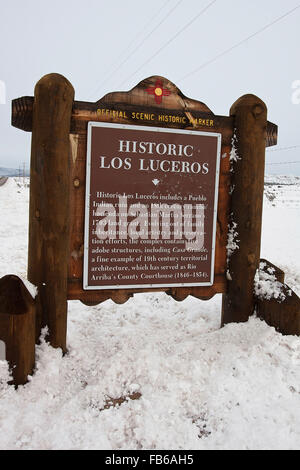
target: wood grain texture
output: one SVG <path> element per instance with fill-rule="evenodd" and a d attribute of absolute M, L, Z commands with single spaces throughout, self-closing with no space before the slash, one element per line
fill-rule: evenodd
<path fill-rule="evenodd" d="M 35 365 L 35 302 L 31 295 L 28 291 L 21 279 L 13 275 L 8 275 L 0 278 L 0 339 L 5 342 L 6 350 L 6 357 L 13 376 L 13 384 L 17 386 L 25 384 L 28 380 L 28 375 L 32 375 Z"/>
<path fill-rule="evenodd" d="M 265 321 L 268 325 L 274 327 L 279 332 L 284 335 L 295 335 L 300 336 L 300 298 L 291 290 L 289 286 L 284 283 L 284 272 L 273 264 L 266 260 L 260 260 L 265 264 L 264 271 L 269 272 L 268 269 L 272 268 L 272 273 L 275 277 L 276 281 L 280 283 L 277 287 L 281 292 L 285 298 L 281 298 L 275 299 L 276 298 L 267 299 L 255 297 L 256 306 L 256 310 L 258 317 Z"/>
<path fill-rule="evenodd" d="M 270 272 L 269 270 L 271 269 L 276 278 L 280 283 L 284 284 L 285 279 L 285 275 L 284 271 L 269 261 L 265 259 L 261 259 L 259 263 L 263 263 L 265 265 L 264 270 Z"/>
<path fill-rule="evenodd" d="M 223 132 L 223 143 L 230 144 L 230 138 L 233 121 L 232 117 L 215 115 L 204 103 L 188 98 L 171 82 L 163 77 L 153 76 L 142 81 L 130 91 L 109 93 L 95 103 L 80 101 L 74 101 L 71 118 L 70 133 L 75 134 L 85 134 L 88 121 L 103 122 L 115 122 L 127 124 L 140 124 L 158 127 L 167 127 L 173 128 L 205 130 L 208 128 L 195 123 L 191 124 L 190 120 L 201 120 L 214 119 L 214 132 Z M 34 97 L 22 97 L 12 101 L 12 125 L 28 132 L 32 131 L 33 107 Z M 157 79 L 161 80 L 164 86 L 172 93 L 164 98 L 162 104 L 158 106 L 152 96 L 144 91 L 155 84 Z M 276 145 L 278 129 L 275 124 L 268 122 L 267 127 L 266 146 Z M 176 116 L 186 120 L 183 122 L 166 122 L 158 120 L 160 115 L 169 116 Z M 153 119 L 146 121 L 133 118 L 133 113 L 145 113 L 146 108 L 148 115 L 153 115 Z M 116 111 L 127 112 L 126 117 L 115 116 L 111 114 Z M 104 113 L 99 113 L 99 110 L 104 110 Z"/>
<path fill-rule="evenodd" d="M 300 298 L 291 290 L 291 295 L 287 295 L 286 299 L 282 303 L 275 299 L 265 300 L 258 299 L 256 300 L 257 308 L 257 315 L 269 325 L 275 328 L 279 332 L 284 335 L 293 335 L 300 336 Z M 288 286 L 282 285 L 282 289 L 286 292 L 290 290 Z"/>
<path fill-rule="evenodd" d="M 67 274 L 69 254 L 69 158 L 69 141 L 70 123 L 74 92 L 72 85 L 63 77 L 57 74 L 51 74 L 42 78 L 35 87 L 35 97 L 33 113 L 32 147 L 31 152 L 29 238 L 28 267 L 28 279 L 38 287 L 39 293 L 37 299 L 37 336 L 39 336 L 41 327 L 47 325 L 49 329 L 49 342 L 54 347 L 60 347 L 66 352 L 67 304 Z"/>
<path fill-rule="evenodd" d="M 230 280 L 228 284 L 228 293 L 223 295 L 222 320 L 223 325 L 230 322 L 239 322 L 248 321 L 254 310 L 254 277 L 260 261 L 261 228 L 264 181 L 265 153 L 265 146 L 267 119 L 267 109 L 265 104 L 257 97 L 253 95 L 245 95 L 235 102 L 231 109 L 230 113 L 234 118 L 234 123 L 236 135 L 237 158 L 232 163 L 232 169 L 231 184 L 233 189 L 230 206 L 230 212 L 232 219 L 231 223 L 235 223 L 239 248 L 234 251 L 230 257 L 228 267 Z"/>

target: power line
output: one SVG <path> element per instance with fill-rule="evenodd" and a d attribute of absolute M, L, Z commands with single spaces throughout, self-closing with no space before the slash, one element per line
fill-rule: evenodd
<path fill-rule="evenodd" d="M 298 164 L 300 163 L 300 159 L 299 161 L 287 162 L 278 162 L 270 163 L 266 163 L 266 165 L 281 165 L 294 164 Z"/>
<path fill-rule="evenodd" d="M 273 149 L 269 149 L 268 147 L 267 151 L 270 152 L 275 152 L 291 150 L 295 149 L 300 148 L 300 145 L 296 145 L 296 146 L 285 147 Z"/>
<path fill-rule="evenodd" d="M 141 30 L 137 33 L 124 51 L 123 53 L 124 53 L 135 43 L 137 39 L 150 25 L 156 18 L 156 16 L 157 18 L 163 9 L 164 11 L 164 9 L 171 0 L 166 0 L 166 1 L 160 9 L 155 13 Z M 123 55 L 122 53 L 121 56 Z"/>
<path fill-rule="evenodd" d="M 132 56 L 135 52 L 141 48 L 141 47 L 152 34 L 160 27 L 179 5 L 183 0 L 179 0 L 166 14 L 162 19 L 142 40 L 134 49 L 131 53 L 127 55 L 123 61 L 114 69 L 112 71 L 98 86 L 96 90 L 90 97 L 96 94 L 103 85 L 123 66 Z M 160 13 L 166 6 L 171 0 L 167 0 L 164 4 L 162 8 L 160 8 L 147 24 L 133 39 L 130 43 L 126 50 L 128 50 L 131 46 L 136 40 L 137 38 Z"/>
<path fill-rule="evenodd" d="M 186 79 L 197 72 L 206 67 L 228 53 L 237 48 L 257 35 L 263 32 L 286 17 L 291 14 L 299 8 L 300 8 L 300 3 L 299 5 L 288 11 L 288 12 L 269 23 L 254 33 L 240 41 L 231 47 L 227 49 L 210 60 L 205 62 L 198 67 L 181 78 L 177 81 L 181 81 Z"/>
<path fill-rule="evenodd" d="M 121 82 L 120 87 L 143 68 L 146 65 L 152 60 L 163 50 L 169 45 L 181 34 L 189 27 L 202 15 L 218 0 L 213 0 L 193 18 L 171 38 L 162 46 L 146 61 L 128 77 L 124 80 Z"/>

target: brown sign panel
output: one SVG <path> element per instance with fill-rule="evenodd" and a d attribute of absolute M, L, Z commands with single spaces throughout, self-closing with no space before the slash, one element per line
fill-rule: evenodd
<path fill-rule="evenodd" d="M 83 288 L 87 290 L 129 288 L 192 286 L 211 286 L 214 281 L 214 264 L 221 139 L 221 134 L 173 129 L 90 122 L 88 128 L 88 145 L 87 166 Z"/>

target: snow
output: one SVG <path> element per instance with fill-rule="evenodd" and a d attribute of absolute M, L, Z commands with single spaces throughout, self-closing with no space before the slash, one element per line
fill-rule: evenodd
<path fill-rule="evenodd" d="M 230 224 L 228 226 L 228 239 L 226 248 L 227 250 L 227 261 L 228 263 L 229 259 L 235 251 L 239 249 L 239 245 L 238 244 L 239 240 L 237 239 L 238 235 L 237 228 L 237 223 L 232 220 Z"/>
<path fill-rule="evenodd" d="M 300 338 L 281 335 L 254 316 L 246 324 L 232 324 L 220 329 L 221 296 L 217 295 L 209 301 L 203 302 L 191 297 L 180 303 L 162 293 L 138 294 L 122 306 L 107 301 L 95 307 L 87 307 L 77 301 L 69 301 L 68 342 L 68 354 L 63 357 L 60 349 L 54 349 L 46 343 L 44 330 L 40 345 L 36 347 L 37 359 L 36 370 L 29 383 L 16 389 L 8 384 L 8 369 L 5 361 L 0 361 L 0 449 L 115 449 L 275 449 L 300 449 Z M 300 269 L 299 248 L 300 230 L 299 187 L 294 184 L 275 189 L 276 197 L 271 201 L 265 196 L 263 222 L 262 257 L 269 260 L 286 272 L 286 282 L 300 295 Z M 10 273 L 26 278 L 28 213 L 28 188 L 18 185 L 18 179 L 10 179 L 0 190 L 0 276 Z M 122 398 L 120 406 L 111 406 L 112 400 Z M 291 188 L 294 196 L 289 198 Z"/>
<path fill-rule="evenodd" d="M 274 268 L 267 268 L 267 264 L 261 261 L 259 268 L 256 273 L 254 281 L 254 291 L 257 297 L 262 300 L 267 298 L 267 300 L 274 299 L 281 303 L 286 299 L 286 296 L 292 296 L 292 291 L 286 286 L 277 281 Z"/>
<path fill-rule="evenodd" d="M 290 184 L 283 185 L 281 184 L 277 185 L 278 177 L 274 176 L 274 185 L 269 184 L 265 186 L 265 192 L 263 218 L 262 233 L 262 257 L 270 261 L 281 269 L 286 273 L 285 281 L 295 292 L 300 297 L 300 254 L 299 250 L 300 230 L 300 178 L 290 177 L 280 177 L 281 182 L 290 180 Z M 271 201 L 268 196 L 271 189 L 274 196 Z"/>
<path fill-rule="evenodd" d="M 238 140 L 236 132 L 236 130 L 234 130 L 234 134 L 232 139 L 231 142 L 230 163 L 231 161 L 231 171 L 233 171 L 232 164 L 234 161 L 235 163 L 239 160 L 241 160 L 241 158 L 238 153 L 237 146 Z"/>
<path fill-rule="evenodd" d="M 228 235 L 226 248 L 227 252 L 227 269 L 226 276 L 229 281 L 232 281 L 232 277 L 230 272 L 229 269 L 229 262 L 230 258 L 235 251 L 239 249 L 239 244 L 238 246 L 239 241 L 237 237 L 238 237 L 237 227 L 237 223 L 232 220 L 233 216 L 231 213 L 231 217 L 230 224 L 228 224 Z"/>
<path fill-rule="evenodd" d="M 27 279 L 22 278 L 21 277 L 22 281 L 31 295 L 34 300 L 37 295 L 38 293 L 38 288 L 27 280 Z M 44 282 L 43 285 L 45 285 Z"/>

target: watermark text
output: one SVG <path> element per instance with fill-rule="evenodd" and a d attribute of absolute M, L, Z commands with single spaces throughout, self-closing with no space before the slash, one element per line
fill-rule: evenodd
<path fill-rule="evenodd" d="M 300 103 L 300 80 L 295 80 L 292 84 L 292 89 L 295 91 L 293 91 L 291 99 L 293 104 L 299 105 Z"/>
<path fill-rule="evenodd" d="M 6 104 L 6 89 L 5 82 L 1 80 L 0 81 L 0 105 L 2 104 Z"/>

